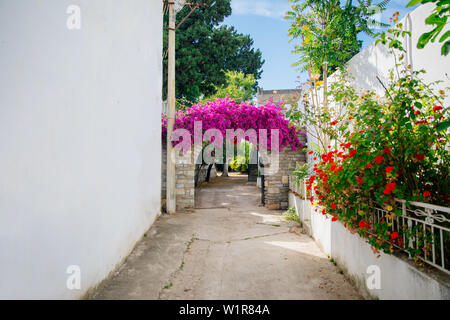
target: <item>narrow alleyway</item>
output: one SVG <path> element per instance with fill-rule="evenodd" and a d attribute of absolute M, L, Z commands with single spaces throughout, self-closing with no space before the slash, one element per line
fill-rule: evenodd
<path fill-rule="evenodd" d="M 218 178 L 196 189 L 196 209 L 194 213 L 161 216 L 151 229 L 142 242 L 138 244 L 127 260 L 111 278 L 105 281 L 93 295 L 92 299 L 361 299 L 361 297 L 349 282 L 320 250 L 311 238 L 300 233 L 297 223 L 283 219 L 280 211 L 271 211 L 258 205 L 261 191 L 254 186 L 247 184 L 247 177 L 234 175 L 227 178 Z"/>

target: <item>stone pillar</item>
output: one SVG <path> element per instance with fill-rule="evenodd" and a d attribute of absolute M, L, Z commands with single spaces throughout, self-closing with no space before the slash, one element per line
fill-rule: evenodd
<path fill-rule="evenodd" d="M 279 153 L 279 169 L 274 175 L 265 175 L 265 196 L 266 206 L 270 209 L 288 209 L 289 180 L 289 176 L 299 163 L 299 165 L 306 163 L 306 154 L 304 151 L 292 150 L 288 147 L 286 147 Z M 306 138 L 302 135 L 299 136 L 301 142 L 306 146 Z"/>

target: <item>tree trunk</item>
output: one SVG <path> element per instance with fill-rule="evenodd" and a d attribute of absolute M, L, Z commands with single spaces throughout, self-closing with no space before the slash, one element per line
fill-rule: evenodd
<path fill-rule="evenodd" d="M 224 162 L 223 172 L 222 176 L 224 177 L 228 177 L 228 161 L 226 158 Z"/>

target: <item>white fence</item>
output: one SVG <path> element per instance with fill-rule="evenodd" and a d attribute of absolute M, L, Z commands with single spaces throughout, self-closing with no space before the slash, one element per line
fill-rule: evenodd
<path fill-rule="evenodd" d="M 391 215 L 392 212 L 377 207 L 373 208 L 370 222 L 373 224 L 380 223 L 382 220 L 391 222 L 391 230 L 398 233 L 398 238 L 403 240 L 391 243 L 393 246 L 406 252 L 410 258 L 416 258 L 450 275 L 450 257 L 449 253 L 450 239 L 450 208 L 419 202 L 408 202 L 404 200 L 396 199 L 396 202 L 401 206 L 402 210 L 401 216 Z M 300 182 L 291 175 L 289 181 L 290 190 L 307 202 L 308 197 L 305 180 Z M 306 220 L 305 210 L 301 210 L 301 214 Z"/>
<path fill-rule="evenodd" d="M 449 247 L 450 239 L 449 218 L 450 208 L 425 203 L 415 202 L 408 202 L 396 199 L 396 202 L 402 206 L 402 215 L 394 218 L 391 225 L 392 231 L 397 231 L 399 238 L 403 240 L 392 245 L 408 253 L 410 257 L 414 256 L 424 262 L 450 274 Z M 372 219 L 372 223 L 377 223 L 383 220 L 387 220 L 387 215 L 391 216 L 391 212 L 385 210 L 380 208 L 374 208 Z"/>
<path fill-rule="evenodd" d="M 336 261 L 338 266 L 348 276 L 363 295 L 368 298 L 389 299 L 427 299 L 450 300 L 450 276 L 448 272 L 448 263 L 445 262 L 443 271 L 440 257 L 448 258 L 445 249 L 449 246 L 435 244 L 435 259 L 433 263 L 432 252 L 427 250 L 427 263 L 431 266 L 426 267 L 426 271 L 422 268 L 405 254 L 394 254 L 374 253 L 366 238 L 361 237 L 358 233 L 351 233 L 342 222 L 332 222 L 331 216 L 315 212 L 316 208 L 312 206 L 308 198 L 309 194 L 305 194 L 305 185 L 296 183 L 291 176 L 291 191 L 289 195 L 289 205 L 295 209 L 303 224 L 304 232 L 311 236 L 324 252 Z M 400 225 L 394 224 L 394 228 L 410 223 L 414 229 L 415 222 L 420 226 L 415 229 L 423 229 L 423 223 L 412 219 L 427 220 L 426 228 L 433 229 L 436 233 L 440 234 L 441 217 L 442 211 L 435 209 L 442 208 L 433 206 L 427 209 L 437 210 L 431 213 L 424 210 L 429 205 L 425 204 L 425 208 L 417 207 L 417 203 L 410 203 L 411 208 L 407 206 L 405 216 L 399 217 Z M 371 287 L 368 283 L 373 274 L 368 271 L 379 269 L 380 282 L 378 287 Z M 444 232 L 448 232 L 443 230 L 443 236 L 437 238 L 437 242 L 446 237 Z M 436 264 L 439 270 L 432 267 L 432 263 Z M 381 212 L 374 211 L 374 215 L 380 214 L 381 219 Z M 426 216 L 419 212 L 417 210 L 424 211 Z M 420 260 L 424 254 L 418 254 Z M 430 220 L 430 213 L 433 217 L 433 221 Z M 422 239 L 421 235 L 415 239 Z M 421 244 L 418 248 L 424 248 Z M 421 218 L 415 215 L 420 214 Z M 399 236 L 403 237 L 403 232 Z M 428 249 L 432 249 L 432 244 Z"/>

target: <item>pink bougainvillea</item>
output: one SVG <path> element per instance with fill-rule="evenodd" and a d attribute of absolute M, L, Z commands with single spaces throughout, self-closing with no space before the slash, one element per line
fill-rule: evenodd
<path fill-rule="evenodd" d="M 267 148 L 271 151 L 271 130 L 275 129 L 279 129 L 279 148 L 289 146 L 293 151 L 303 147 L 299 139 L 299 134 L 306 135 L 300 131 L 286 119 L 282 107 L 278 104 L 269 103 L 262 106 L 257 106 L 243 102 L 239 104 L 233 100 L 228 98 L 221 98 L 203 105 L 197 104 L 185 110 L 176 112 L 174 130 L 179 129 L 186 129 L 193 137 L 194 133 L 194 121 L 202 121 L 202 133 L 209 129 L 216 129 L 220 131 L 225 139 L 227 129 L 241 129 L 245 131 L 252 129 L 256 130 L 258 141 L 260 141 L 260 129 L 267 129 Z M 162 136 L 165 141 L 167 132 L 167 117 L 164 113 L 162 116 Z"/>

